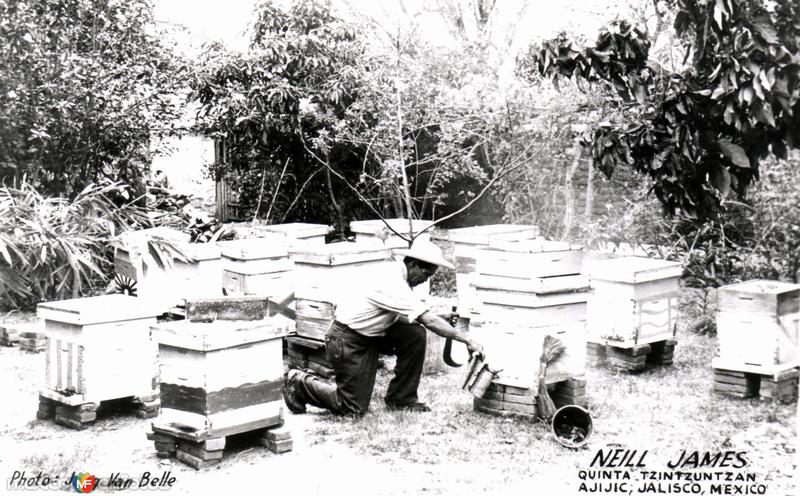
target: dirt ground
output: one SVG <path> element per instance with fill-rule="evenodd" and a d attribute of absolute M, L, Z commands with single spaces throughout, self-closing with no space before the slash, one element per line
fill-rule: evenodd
<path fill-rule="evenodd" d="M 734 473 L 752 473 L 769 495 L 796 495 L 797 463 L 797 405 L 776 405 L 760 400 L 733 400 L 712 395 L 708 355 L 714 347 L 713 337 L 681 336 L 674 366 L 630 376 L 595 367 L 587 370 L 589 405 L 596 427 L 588 446 L 572 451 L 555 443 L 546 425 L 525 420 L 489 416 L 473 412 L 469 395 L 458 388 L 461 371 L 423 377 L 422 394 L 435 410 L 430 414 L 387 413 L 379 401 L 390 374 L 381 371 L 371 413 L 363 419 L 340 419 L 320 411 L 300 416 L 287 414 L 286 423 L 294 438 L 294 450 L 278 456 L 244 438 L 229 440 L 224 459 L 218 466 L 198 472 L 174 460 L 159 460 L 146 436 L 150 421 L 138 419 L 121 405 L 85 431 L 76 431 L 35 419 L 38 386 L 44 374 L 44 355 L 26 353 L 17 348 L 0 347 L 0 394 L 3 399 L 3 413 L 0 417 L 0 494 L 22 489 L 8 483 L 16 473 L 31 481 L 40 472 L 56 480 L 49 488 L 73 491 L 64 484 L 73 472 L 87 472 L 107 481 L 114 472 L 134 479 L 134 491 L 145 472 L 154 478 L 167 471 L 175 480 L 171 487 L 161 488 L 170 494 L 196 494 L 217 491 L 291 495 L 518 494 L 585 494 L 639 494 L 638 487 L 618 493 L 612 486 L 591 491 L 591 483 L 611 484 L 606 480 L 583 480 L 598 450 L 628 449 L 648 452 L 648 469 L 661 471 L 684 450 L 733 451 L 746 452 L 747 467 Z M 664 484 L 646 494 L 681 494 Z M 110 492 L 102 480 L 98 492 Z"/>

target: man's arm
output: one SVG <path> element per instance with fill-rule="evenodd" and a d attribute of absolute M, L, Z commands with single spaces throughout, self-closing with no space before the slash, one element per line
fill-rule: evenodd
<path fill-rule="evenodd" d="M 482 355 L 484 354 L 483 347 L 477 342 L 465 334 L 457 330 L 449 324 L 446 320 L 430 311 L 426 311 L 419 316 L 416 320 L 428 329 L 436 334 L 446 338 L 450 338 L 463 343 L 466 345 L 470 353 L 476 352 Z"/>

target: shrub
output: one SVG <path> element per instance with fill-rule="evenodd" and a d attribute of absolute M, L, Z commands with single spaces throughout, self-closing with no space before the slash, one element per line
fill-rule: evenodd
<path fill-rule="evenodd" d="M 112 270 L 112 240 L 119 231 L 147 222 L 140 210 L 130 206 L 117 206 L 112 198 L 126 192 L 122 185 L 88 186 L 72 200 L 44 197 L 28 183 L 23 183 L 19 189 L 11 188 L 0 188 L 0 307 L 7 309 L 30 309 L 38 302 L 78 297 L 92 293 L 104 287 Z"/>

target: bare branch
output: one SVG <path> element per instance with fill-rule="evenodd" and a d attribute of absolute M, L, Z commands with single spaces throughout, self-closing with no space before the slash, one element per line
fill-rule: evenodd
<path fill-rule="evenodd" d="M 274 192 L 274 194 L 265 217 L 269 222 L 270 215 L 273 207 L 276 201 L 278 193 L 288 166 L 290 159 L 288 156 L 283 168 Z M 263 191 L 263 176 L 262 178 L 262 193 Z M 253 221 L 255 224 L 255 215 Z M 256 212 L 259 211 L 257 207 Z M 260 200 L 259 205 L 260 207 Z"/>

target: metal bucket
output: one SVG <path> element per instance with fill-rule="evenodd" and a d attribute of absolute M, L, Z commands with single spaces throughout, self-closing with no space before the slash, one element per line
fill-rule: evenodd
<path fill-rule="evenodd" d="M 462 389 L 467 390 L 477 398 L 482 398 L 492 381 L 497 375 L 499 371 L 493 370 L 489 366 L 479 355 L 475 354 L 470 359 L 468 367 L 462 380 Z"/>
<path fill-rule="evenodd" d="M 565 405 L 556 411 L 551 421 L 551 429 L 554 436 L 559 443 L 566 447 L 573 448 L 577 448 L 581 447 L 587 443 L 593 431 L 593 422 L 591 416 L 588 411 L 581 407 L 576 405 Z"/>

